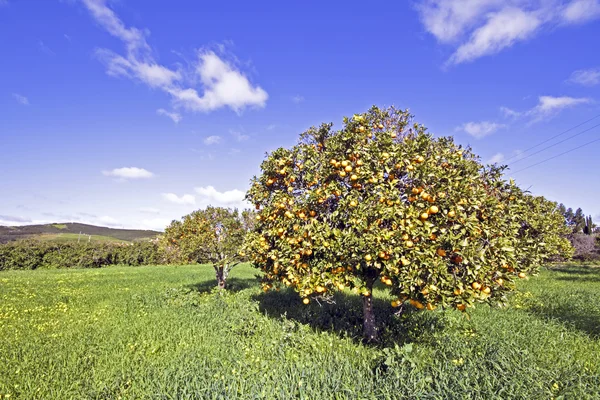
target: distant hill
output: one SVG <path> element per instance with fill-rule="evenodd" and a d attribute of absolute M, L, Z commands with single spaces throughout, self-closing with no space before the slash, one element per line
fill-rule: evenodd
<path fill-rule="evenodd" d="M 148 230 L 116 229 L 78 223 L 54 223 L 56 224 L 33 225 L 8 227 L 4 226 L 0 226 L 0 243 L 17 240 L 28 239 L 71 241 L 83 240 L 110 242 L 128 242 L 144 240 L 155 238 L 160 232 Z"/>

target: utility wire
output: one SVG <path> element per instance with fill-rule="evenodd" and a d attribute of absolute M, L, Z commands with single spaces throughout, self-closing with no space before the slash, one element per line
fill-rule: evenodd
<path fill-rule="evenodd" d="M 545 140 L 523 151 L 521 154 L 538 147 L 548 142 L 581 126 L 599 117 L 600 117 L 600 114 L 597 115 L 579 124 L 564 131 Z M 519 155 L 515 155 L 505 160 L 505 162 L 509 161 L 512 159 L 519 157 Z"/>
<path fill-rule="evenodd" d="M 528 155 L 511 163 L 511 165 L 513 165 L 524 160 L 542 152 L 557 145 L 565 142 L 573 138 L 589 131 L 595 128 L 600 126 L 600 124 L 597 124 L 576 134 L 570 136 L 560 141 L 546 147 L 542 148 L 542 149 Z"/>
<path fill-rule="evenodd" d="M 513 173 L 517 173 L 528 169 L 546 162 L 561 156 L 579 149 L 595 142 L 596 142 L 600 141 L 600 138 L 596 138 L 598 139 L 593 140 L 582 145 L 554 156 L 546 159 L 534 164 L 516 171 L 511 172 Z"/>

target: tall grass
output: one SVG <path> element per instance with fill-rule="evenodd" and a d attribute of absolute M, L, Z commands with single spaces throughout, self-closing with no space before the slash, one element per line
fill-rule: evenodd
<path fill-rule="evenodd" d="M 480 307 L 471 312 L 470 319 L 455 311 L 410 312 L 396 318 L 383 291 L 375 291 L 379 321 L 385 330 L 380 346 L 365 346 L 360 342 L 361 300 L 350 294 L 336 295 L 335 304 L 302 304 L 296 294 L 287 291 L 262 293 L 254 278 L 255 271 L 244 264 L 233 270 L 228 293 L 215 293 L 213 269 L 206 266 L 115 267 L 90 270 L 7 271 L 0 274 L 0 398 L 39 399 L 288 399 L 396 399 L 400 398 L 463 399 L 600 399 L 600 268 L 570 267 L 543 270 L 542 276 L 523 282 L 510 307 L 503 309 Z"/>

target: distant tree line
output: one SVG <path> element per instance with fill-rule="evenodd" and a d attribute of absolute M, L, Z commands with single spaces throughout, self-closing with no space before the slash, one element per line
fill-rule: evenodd
<path fill-rule="evenodd" d="M 586 216 L 582 209 L 578 207 L 574 212 L 572 208 L 567 208 L 564 204 L 559 204 L 559 211 L 563 214 L 566 223 L 571 231 L 568 237 L 575 251 L 573 259 L 583 261 L 600 261 L 600 231 L 600 227 L 594 224 L 591 216 Z"/>
<path fill-rule="evenodd" d="M 574 212 L 572 208 L 567 208 L 562 202 L 559 206 L 559 211 L 564 215 L 566 223 L 572 230 L 572 234 L 584 233 L 582 234 L 590 235 L 594 233 L 600 233 L 600 227 L 593 223 L 591 216 L 586 216 L 581 208 L 579 208 Z"/>
<path fill-rule="evenodd" d="M 97 268 L 112 265 L 127 265 L 132 266 L 162 264 L 178 260 L 169 253 L 160 247 L 157 241 L 148 241 L 132 243 L 87 243 L 67 242 L 63 243 L 57 242 L 33 240 L 21 240 L 0 244 L 0 270 L 31 270 L 45 268 Z"/>

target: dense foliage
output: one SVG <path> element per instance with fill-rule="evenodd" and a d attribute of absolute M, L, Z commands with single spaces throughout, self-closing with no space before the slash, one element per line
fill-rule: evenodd
<path fill-rule="evenodd" d="M 179 253 L 182 260 L 187 262 L 210 263 L 214 266 L 217 283 L 220 288 L 225 288 L 227 276 L 233 267 L 244 259 L 239 252 L 247 230 L 253 224 L 251 213 L 247 211 L 240 212 L 236 209 L 209 206 L 205 209 L 195 211 L 183 217 L 181 221 L 175 219 L 166 229 L 163 238 L 163 244 L 166 249 L 172 249 Z"/>
<path fill-rule="evenodd" d="M 158 244 L 148 241 L 123 244 L 105 243 L 87 243 L 65 242 L 61 243 L 48 241 L 26 240 L 22 241 L 15 241 L 0 245 L 0 270 L 10 270 L 15 269 L 30 270 L 42 268 L 96 268 L 116 264 L 138 266 L 165 263 L 171 261 L 159 248 Z"/>
<path fill-rule="evenodd" d="M 378 279 L 389 288 L 395 299 L 392 305 L 399 306 L 408 299 L 415 308 L 432 310 L 439 306 L 464 310 L 478 302 L 505 302 L 505 294 L 513 288 L 515 280 L 536 272 L 542 261 L 554 255 L 570 252 L 564 220 L 555 203 L 526 194 L 513 183 L 503 180 L 501 167 L 483 165 L 471 151 L 455 144 L 450 137 L 433 138 L 424 127 L 412 122 L 410 113 L 392 108 L 383 111 L 375 107 L 366 113 L 345 119 L 341 130 L 335 131 L 329 123 L 310 129 L 301 135 L 299 143 L 291 149 L 280 148 L 269 154 L 261 166 L 262 174 L 254 178 L 247 197 L 259 209 L 256 227 L 245 244 L 255 266 L 265 271 L 264 290 L 270 289 L 275 281 L 297 289 L 307 305 L 311 296 L 328 297 L 332 291 L 350 288 L 364 297 L 364 336 L 372 341 L 377 335 L 371 300 L 372 286 Z"/>

